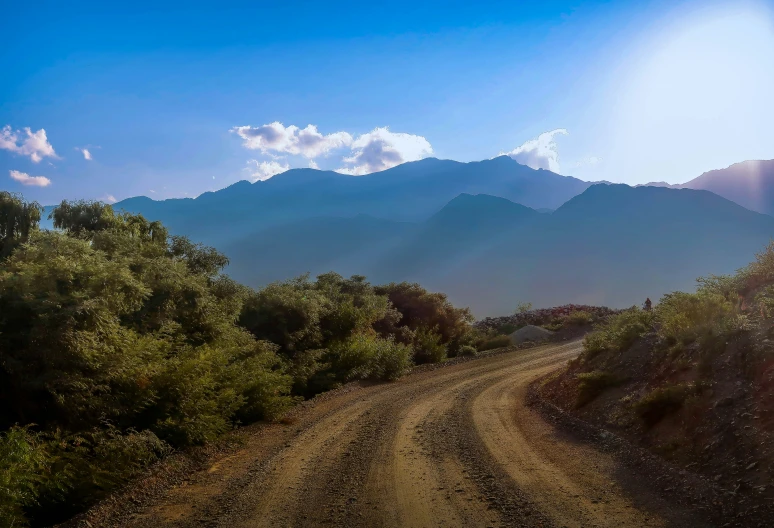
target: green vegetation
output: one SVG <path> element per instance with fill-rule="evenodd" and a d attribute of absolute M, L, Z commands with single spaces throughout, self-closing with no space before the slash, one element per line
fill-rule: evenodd
<path fill-rule="evenodd" d="M 174 449 L 210 442 L 241 423 L 278 419 L 298 400 L 355 379 L 395 380 L 417 362 L 435 362 L 467 350 L 474 339 L 469 310 L 454 308 L 443 294 L 431 293 L 416 284 L 403 283 L 374 287 L 359 275 L 346 279 L 333 273 L 272 284 L 256 292 L 238 284 L 220 272 L 229 260 L 213 249 L 168 234 L 164 226 L 97 202 L 64 202 L 51 213 L 57 231 L 39 231 L 40 207 L 8 193 L 0 193 L 0 402 L 0 525 L 54 524 L 84 509 Z"/>
<path fill-rule="evenodd" d="M 615 352 L 622 351 L 630 347 L 638 339 L 651 330 L 653 319 L 652 313 L 633 306 L 632 308 L 610 316 L 591 333 L 584 338 L 584 352 L 582 358 L 586 362 L 602 352 Z"/>
<path fill-rule="evenodd" d="M 582 407 L 593 400 L 602 393 L 605 389 L 619 385 L 622 381 L 619 377 L 612 373 L 604 371 L 594 371 L 590 372 L 577 374 L 578 384 L 578 394 L 576 407 Z"/>
<path fill-rule="evenodd" d="M 583 310 L 578 310 L 572 312 L 568 315 L 563 318 L 563 326 L 581 326 L 588 325 L 594 322 L 594 318 L 593 314 L 587 311 Z"/>
<path fill-rule="evenodd" d="M 484 351 L 510 346 L 511 344 L 510 337 L 506 335 L 500 335 L 484 340 L 478 347 L 478 351 Z"/>
<path fill-rule="evenodd" d="M 697 293 L 692 293 L 675 292 L 664 296 L 661 300 L 656 311 L 656 319 L 659 335 L 670 344 L 679 343 L 686 344 L 691 343 L 700 338 L 710 338 L 722 335 L 728 332 L 734 312 L 734 305 L 722 294 L 699 289 Z"/>
<path fill-rule="evenodd" d="M 468 345 L 463 345 L 460 349 L 459 354 L 457 355 L 464 357 L 469 357 L 476 356 L 478 352 L 474 346 Z"/>
<path fill-rule="evenodd" d="M 648 426 L 652 426 L 659 422 L 667 415 L 676 411 L 681 407 L 688 397 L 698 392 L 698 387 L 691 384 L 678 384 L 660 387 L 653 390 L 637 402 L 634 406 L 635 411 Z"/>

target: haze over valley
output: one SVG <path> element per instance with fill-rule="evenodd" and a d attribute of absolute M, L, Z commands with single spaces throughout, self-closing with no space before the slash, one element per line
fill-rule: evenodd
<path fill-rule="evenodd" d="M 774 236 L 774 218 L 764 214 L 774 209 L 774 162 L 746 162 L 712 172 L 673 188 L 587 182 L 541 169 L 533 169 L 505 156 L 467 164 L 429 158 L 361 177 L 311 169 L 294 169 L 252 184 L 244 180 L 224 189 L 194 198 L 157 201 L 142 197 L 121 201 L 114 206 L 164 223 L 173 231 L 214 246 L 230 257 L 229 274 L 254 288 L 307 273 L 315 276 L 332 270 L 346 276 L 359 274 L 376 283 L 411 281 L 448 293 L 453 302 L 471 307 L 478 318 L 509 312 L 516 299 L 539 306 L 551 306 L 565 302 L 626 307 L 671 291 L 692 289 L 697 276 L 729 274 L 741 267 Z"/>

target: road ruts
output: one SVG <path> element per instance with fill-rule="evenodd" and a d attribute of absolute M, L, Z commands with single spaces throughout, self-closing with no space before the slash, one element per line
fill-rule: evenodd
<path fill-rule="evenodd" d="M 559 435 L 533 410 L 525 405 L 525 394 L 530 382 L 565 363 L 580 352 L 579 342 L 509 352 L 407 376 L 397 382 L 364 387 L 337 394 L 300 412 L 298 423 L 287 427 L 296 431 L 270 450 L 264 446 L 273 442 L 270 434 L 250 441 L 235 455 L 194 477 L 185 489 L 173 489 L 166 499 L 122 525 L 129 526 L 205 526 L 234 528 L 343 526 L 352 527 L 562 527 L 643 527 L 682 526 L 691 512 L 676 511 L 651 490 L 637 484 L 637 475 L 623 475 L 612 459 L 591 447 Z"/>

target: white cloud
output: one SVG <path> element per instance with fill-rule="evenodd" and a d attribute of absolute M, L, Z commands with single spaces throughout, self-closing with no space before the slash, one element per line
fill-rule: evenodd
<path fill-rule="evenodd" d="M 51 180 L 43 176 L 30 176 L 29 174 L 14 170 L 9 171 L 10 178 L 26 186 L 30 186 L 45 187 L 51 184 Z"/>
<path fill-rule="evenodd" d="M 109 194 L 106 194 L 101 197 L 100 198 L 101 201 L 109 204 L 113 204 L 117 202 L 117 200 L 113 195 Z"/>
<path fill-rule="evenodd" d="M 82 153 L 85 160 L 89 160 L 90 162 L 93 158 L 92 157 L 92 155 L 88 149 L 84 148 L 82 149 L 80 149 Z"/>
<path fill-rule="evenodd" d="M 24 135 L 19 131 L 13 131 L 8 124 L 0 130 L 0 149 L 7 150 L 25 156 L 29 156 L 32 161 L 36 163 L 40 162 L 43 157 L 47 157 L 58 158 L 52 146 L 48 141 L 45 130 L 41 129 L 33 133 L 29 127 L 23 129 Z"/>
<path fill-rule="evenodd" d="M 245 170 L 250 173 L 250 180 L 253 182 L 266 180 L 274 176 L 290 169 L 288 164 L 283 165 L 275 161 L 268 161 L 248 160 L 248 166 Z"/>
<path fill-rule="evenodd" d="M 319 170 L 319 165 L 313 160 L 309 160 L 308 168 Z"/>
<path fill-rule="evenodd" d="M 501 152 L 500 155 L 507 155 L 521 164 L 526 165 L 534 169 L 546 169 L 556 173 L 560 172 L 559 158 L 557 145 L 555 140 L 555 136 L 568 134 L 567 129 L 557 129 L 540 134 L 537 138 L 530 140 L 510 152 Z"/>
<path fill-rule="evenodd" d="M 303 129 L 293 125 L 286 127 L 281 122 L 275 122 L 257 127 L 245 126 L 234 127 L 231 131 L 238 134 L 244 141 L 243 145 L 247 148 L 253 150 L 259 150 L 263 153 L 271 155 L 275 153 L 298 155 L 311 159 L 327 153 L 334 149 L 349 146 L 353 140 L 352 136 L 345 132 L 337 132 L 327 135 L 321 134 L 314 125 L 309 125 Z"/>
<path fill-rule="evenodd" d="M 392 133 L 388 127 L 379 127 L 368 133 L 360 136 L 351 144 L 352 155 L 343 159 L 344 164 L 352 164 L 352 167 L 344 167 L 336 170 L 341 173 L 353 175 L 362 175 L 384 170 L 405 162 L 414 161 L 433 155 L 432 147 L 425 137 L 404 133 Z"/>

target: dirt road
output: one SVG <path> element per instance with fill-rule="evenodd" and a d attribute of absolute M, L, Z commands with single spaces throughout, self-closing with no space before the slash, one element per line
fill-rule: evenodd
<path fill-rule="evenodd" d="M 585 527 L 702 526 L 686 512 L 678 511 L 600 451 L 560 435 L 524 402 L 528 383 L 566 362 L 581 350 L 578 342 L 511 352 L 407 376 L 399 382 L 354 388 L 336 393 L 302 409 L 293 425 L 273 425 L 258 429 L 237 452 L 169 492 L 164 500 L 126 521 L 125 526 L 301 527 L 322 526 L 383 527 L 480 526 L 548 526 Z"/>

